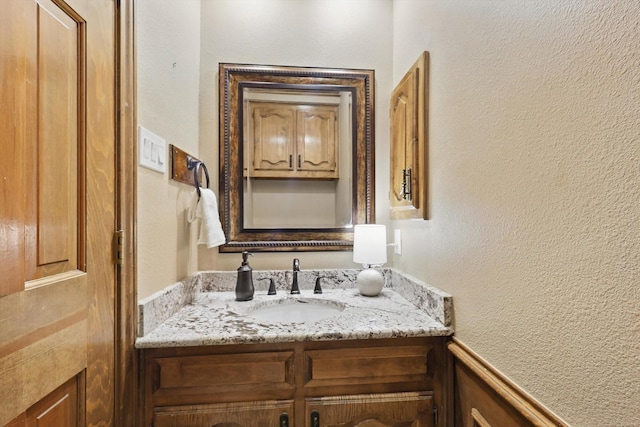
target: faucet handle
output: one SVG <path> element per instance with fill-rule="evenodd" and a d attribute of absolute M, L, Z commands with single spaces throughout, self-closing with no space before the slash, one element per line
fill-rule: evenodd
<path fill-rule="evenodd" d="M 276 295 L 276 290 L 274 280 L 273 278 L 260 278 L 262 279 L 257 279 L 261 281 L 264 280 L 269 280 L 269 286 L 268 290 L 267 295 Z"/>
<path fill-rule="evenodd" d="M 268 290 L 268 295 L 276 295 L 276 291 L 275 284 L 273 278 L 269 278 L 270 282 L 270 284 Z"/>
<path fill-rule="evenodd" d="M 322 294 L 323 292 L 321 286 L 321 279 L 325 278 L 320 276 L 316 279 L 315 284 L 314 290 L 314 294 Z"/>

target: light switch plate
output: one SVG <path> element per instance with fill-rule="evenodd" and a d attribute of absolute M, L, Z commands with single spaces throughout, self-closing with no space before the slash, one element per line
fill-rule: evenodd
<path fill-rule="evenodd" d="M 399 229 L 394 229 L 394 253 L 400 255 L 401 255 L 402 251 L 401 236 L 401 230 Z"/>
<path fill-rule="evenodd" d="M 167 149 L 165 140 L 142 126 L 138 126 L 138 148 L 139 146 L 138 155 L 139 165 L 144 167 L 164 174 L 166 171 L 166 155 Z"/>

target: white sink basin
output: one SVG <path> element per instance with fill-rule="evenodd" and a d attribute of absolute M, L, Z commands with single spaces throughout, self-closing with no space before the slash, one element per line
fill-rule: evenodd
<path fill-rule="evenodd" d="M 328 318 L 338 314 L 344 310 L 344 305 L 331 301 L 316 299 L 290 298 L 291 299 L 276 301 L 271 304 L 259 306 L 246 313 L 247 316 L 259 321 L 278 323 L 298 323 L 313 322 Z"/>

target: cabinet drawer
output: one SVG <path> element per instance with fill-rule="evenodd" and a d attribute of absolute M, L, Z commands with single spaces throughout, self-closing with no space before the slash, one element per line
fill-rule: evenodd
<path fill-rule="evenodd" d="M 199 394 L 225 394 L 237 392 L 243 393 L 254 392 L 265 392 L 279 390 L 292 390 L 294 386 L 294 351 L 275 351 L 271 352 L 236 354 L 228 354 L 193 356 L 163 357 L 155 359 L 155 365 L 156 377 L 153 391 L 154 395 Z"/>
<path fill-rule="evenodd" d="M 294 404 L 292 400 L 286 401 L 256 401 L 252 402 L 168 407 L 157 408 L 154 412 L 154 427 L 185 427 L 240 426 L 280 427 L 285 416 L 291 426 L 293 424 L 293 418 Z"/>
<path fill-rule="evenodd" d="M 430 365 L 429 356 L 432 346 L 428 345 L 420 345 L 416 346 L 386 347 L 353 348 L 305 351 L 306 369 L 305 387 L 317 387 L 347 385 L 405 383 L 424 383 L 431 375 L 433 369 Z"/>
<path fill-rule="evenodd" d="M 333 427 L 346 426 L 394 426 L 433 427 L 434 415 L 434 404 L 432 395 L 426 392 L 422 393 L 408 393 L 380 394 L 328 397 L 307 399 L 305 403 L 306 427 L 321 426 Z"/>

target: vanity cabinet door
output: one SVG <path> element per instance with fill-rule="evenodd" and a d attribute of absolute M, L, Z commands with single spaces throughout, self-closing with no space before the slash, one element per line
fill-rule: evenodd
<path fill-rule="evenodd" d="M 261 401 L 204 405 L 170 407 L 156 408 L 154 416 L 154 427 L 201 427 L 222 426 L 245 427 L 282 427 L 293 426 L 293 417 L 294 405 L 292 400 L 286 401 Z"/>
<path fill-rule="evenodd" d="M 392 427 L 396 426 L 427 427 L 433 427 L 433 397 L 427 393 L 393 393 L 387 394 L 328 397 L 307 399 L 305 412 L 307 416 L 306 427 L 335 427 L 342 426 L 365 427 Z"/>

